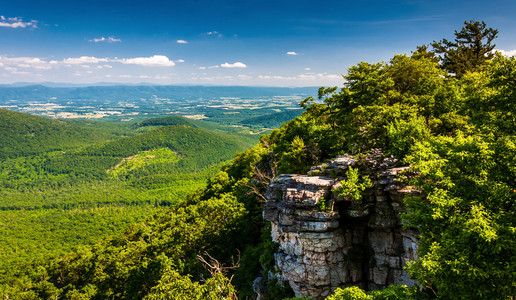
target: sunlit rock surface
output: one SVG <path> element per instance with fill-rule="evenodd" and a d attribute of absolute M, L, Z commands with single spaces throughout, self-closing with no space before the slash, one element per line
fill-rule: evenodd
<path fill-rule="evenodd" d="M 409 168 L 398 166 L 394 158 L 382 158 L 380 153 L 372 154 L 364 161 L 374 186 L 364 192 L 364 199 L 358 204 L 338 196 L 332 190 L 338 187 L 350 166 L 356 166 L 360 160 L 350 156 L 341 156 L 328 163 L 312 168 L 308 175 L 279 175 L 269 186 L 266 194 L 268 201 L 265 206 L 263 215 L 266 220 L 271 222 L 271 233 L 273 241 L 280 245 L 275 257 L 276 265 L 281 273 L 281 278 L 288 281 L 295 293 L 296 297 L 310 297 L 314 299 L 325 299 L 335 288 L 357 285 L 366 290 L 381 289 L 391 284 L 415 284 L 403 268 L 407 262 L 416 259 L 418 238 L 417 232 L 402 228 L 400 213 L 404 212 L 403 199 L 407 194 L 418 193 L 398 180 L 399 173 Z M 316 211 L 318 201 L 325 201 L 333 210 L 325 212 Z"/>

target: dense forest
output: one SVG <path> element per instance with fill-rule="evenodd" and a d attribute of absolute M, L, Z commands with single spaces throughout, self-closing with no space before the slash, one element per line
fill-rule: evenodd
<path fill-rule="evenodd" d="M 175 116 L 171 118 L 148 119 L 140 123 L 129 124 L 95 121 L 70 121 L 54 120 L 1 109 L 2 141 L 0 173 L 0 282 L 15 277 L 30 264 L 37 264 L 67 252 L 80 245 L 94 244 L 99 238 L 112 235 L 154 213 L 163 207 L 168 207 L 203 185 L 204 181 L 215 173 L 222 163 L 233 157 L 234 153 L 256 143 L 256 137 L 239 133 L 224 127 Z M 217 133 L 202 127 L 217 129 Z"/>
<path fill-rule="evenodd" d="M 272 254 L 276 246 L 270 239 L 270 229 L 261 216 L 265 187 L 279 173 L 305 173 L 314 165 L 340 154 L 348 153 L 360 156 L 380 149 L 384 156 L 392 155 L 411 168 L 405 180 L 423 194 L 404 199 L 408 212 L 403 216 L 405 225 L 420 232 L 419 259 L 407 265 L 408 273 L 420 283 L 417 287 L 393 286 L 381 291 L 364 291 L 356 287 L 336 290 L 328 299 L 507 299 L 516 296 L 516 217 L 514 207 L 516 196 L 516 59 L 492 52 L 497 31 L 487 27 L 483 22 L 469 21 L 456 35 L 453 41 L 446 40 L 419 47 L 409 55 L 396 55 L 386 62 L 371 63 L 363 62 L 349 68 L 342 87 L 319 88 L 318 98 L 308 98 L 300 103 L 305 112 L 261 138 L 256 146 L 238 153 L 201 187 L 169 206 L 92 245 L 81 246 L 52 260 L 40 261 L 14 273 L 2 274 L 0 294 L 9 299 L 242 299 L 253 298 L 252 281 L 261 274 L 270 274 L 266 299 L 282 299 L 294 296 L 289 286 L 277 282 Z M 147 156 L 161 157 L 156 167 L 167 171 L 155 179 L 166 187 L 170 183 L 164 178 L 181 172 L 176 166 L 197 172 L 197 163 L 209 166 L 226 158 L 225 154 L 213 161 L 194 151 L 211 151 L 209 145 L 218 146 L 217 139 L 205 138 L 206 144 L 196 145 L 180 139 L 176 132 L 187 132 L 188 136 L 204 137 L 205 131 L 182 124 L 160 127 L 139 135 L 65 151 L 53 152 L 21 161 L 16 156 L 5 161 L 14 166 L 3 170 L 2 175 L 11 170 L 30 170 L 35 175 L 11 186 L 11 190 L 36 189 L 35 181 L 50 179 L 48 185 L 58 181 L 58 174 L 69 172 L 78 178 L 93 176 L 90 182 L 95 182 L 100 173 L 74 172 L 82 166 L 90 166 L 88 159 L 99 159 L 94 164 L 110 170 L 101 175 L 128 183 L 135 191 L 141 189 L 151 177 L 154 163 L 146 161 Z M 62 170 L 52 160 L 71 160 Z M 2 221 L 2 229 L 11 226 L 9 221 Z M 158 125 L 169 120 L 155 120 Z M 132 156 L 134 160 L 119 161 Z M 20 218 L 12 213 L 8 218 Z M 226 146 L 227 152 L 236 150 Z"/>

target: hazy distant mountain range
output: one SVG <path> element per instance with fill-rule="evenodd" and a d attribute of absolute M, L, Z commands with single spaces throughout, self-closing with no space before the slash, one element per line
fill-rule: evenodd
<path fill-rule="evenodd" d="M 154 97 L 163 98 L 189 99 L 204 98 L 236 97 L 249 98 L 281 96 L 306 96 L 316 94 L 317 87 L 263 87 L 241 86 L 191 86 L 185 85 L 181 86 L 171 85 L 166 86 L 160 85 L 104 85 L 104 83 L 100 83 L 94 86 L 60 86 L 65 84 L 48 83 L 33 85 L 21 83 L 7 85 L 0 85 L 0 101 L 17 100 L 23 100 L 42 101 L 58 99 L 65 100 L 83 99 L 83 100 L 100 98 L 105 99 L 122 99 L 131 100 Z"/>

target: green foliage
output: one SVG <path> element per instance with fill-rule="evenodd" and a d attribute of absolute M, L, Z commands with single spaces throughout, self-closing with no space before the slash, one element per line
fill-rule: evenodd
<path fill-rule="evenodd" d="M 486 27 L 486 23 L 472 20 L 468 22 L 464 21 L 464 27 L 459 31 L 455 31 L 455 39 L 453 42 L 443 38 L 440 42 L 434 42 L 431 44 L 435 53 L 442 54 L 442 67 L 447 71 L 454 74 L 458 77 L 462 77 L 466 73 L 476 71 L 486 62 L 492 59 L 493 55 L 492 51 L 496 45 L 491 43 L 497 36 L 498 30 Z"/>
<path fill-rule="evenodd" d="M 405 285 L 392 285 L 382 290 L 375 290 L 370 292 L 366 292 L 358 287 L 356 286 L 346 288 L 342 289 L 339 288 L 335 290 L 333 294 L 326 298 L 328 300 L 411 300 L 420 299 L 418 300 L 428 299 L 426 294 L 417 291 L 417 287 L 408 287 Z"/>
<path fill-rule="evenodd" d="M 419 251 L 420 259 L 408 266 L 412 276 L 444 297 L 460 299 L 483 298 L 506 298 L 515 294 L 515 268 L 510 261 L 514 260 L 514 230 L 516 219 L 511 211 L 515 199 L 514 188 L 516 180 L 514 134 L 508 96 L 512 97 L 512 89 L 505 80 L 515 67 L 514 58 L 497 57 L 489 62 L 481 73 L 472 73 L 464 76 L 462 82 L 466 95 L 467 112 L 470 116 L 475 130 L 446 137 L 436 136 L 425 142 L 416 143 L 407 160 L 419 174 L 413 184 L 424 192 L 426 199 L 412 198 L 406 201 L 411 213 L 406 216 L 406 222 L 421 232 Z"/>
<path fill-rule="evenodd" d="M 334 190 L 340 197 L 346 198 L 350 198 L 350 200 L 357 204 L 362 200 L 364 190 L 372 187 L 372 183 L 368 176 L 359 176 L 359 170 L 350 166 L 346 174 L 347 179 L 340 181 L 340 186 Z"/>
<path fill-rule="evenodd" d="M 272 113 L 254 117 L 248 118 L 239 122 L 243 125 L 250 126 L 258 126 L 268 128 L 278 128 L 285 122 L 295 118 L 301 115 L 302 110 L 296 109 L 292 109 L 284 111 Z"/>
<path fill-rule="evenodd" d="M 175 115 L 170 116 L 161 117 L 146 119 L 137 123 L 134 125 L 137 129 L 139 127 L 156 126 L 160 126 L 179 125 L 183 125 L 187 126 L 198 127 L 192 121 L 184 117 Z"/>
<path fill-rule="evenodd" d="M 337 148 L 316 142 L 323 157 L 327 154 L 333 155 L 343 152 L 353 153 L 369 151 L 374 148 L 381 148 L 388 154 L 405 155 L 413 140 L 406 134 L 415 134 L 414 139 L 425 139 L 431 134 L 445 133 L 456 129 L 458 111 L 461 107 L 461 99 L 458 92 L 458 88 L 451 79 L 446 79 L 436 62 L 428 58 L 415 55 L 411 57 L 404 55 L 397 55 L 388 63 L 371 64 L 363 62 L 350 68 L 347 75 L 345 87 L 341 89 L 321 89 L 319 97 L 324 103 L 318 103 L 309 98 L 301 104 L 307 108 L 306 118 L 313 120 L 321 127 L 325 124 L 332 129 L 332 145 Z"/>
<path fill-rule="evenodd" d="M 141 298 L 148 296 L 152 299 L 158 299 L 172 295 L 197 299 L 216 299 L 223 295 L 234 295 L 234 290 L 228 278 L 217 272 L 203 284 L 193 283 L 187 274 L 203 274 L 203 269 L 196 255 L 207 252 L 222 255 L 224 251 L 216 245 L 231 245 L 228 232 L 235 230 L 239 220 L 245 216 L 246 212 L 242 205 L 233 196 L 221 196 L 193 204 L 177 206 L 170 211 L 163 211 L 150 217 L 146 221 L 128 228 L 124 235 L 103 240 L 91 247 L 83 247 L 68 255 L 62 256 L 43 269 L 36 270 L 34 284 L 45 287 L 40 290 L 35 287 L 29 288 L 40 297 L 51 292 L 65 298 L 72 294 L 91 297 L 95 299 L 130 298 Z M 84 295 L 84 291 L 88 292 L 89 296 Z M 16 294 L 6 294 L 11 297 Z"/>
<path fill-rule="evenodd" d="M 412 146 L 415 142 L 428 139 L 431 135 L 430 131 L 426 125 L 425 119 L 422 117 L 414 116 L 406 120 L 404 119 L 394 120 L 394 122 L 387 125 L 387 129 L 386 136 L 389 141 L 389 146 L 391 149 L 391 153 L 397 157 L 404 157 L 409 151 Z"/>
<path fill-rule="evenodd" d="M 278 278 L 274 278 L 268 281 L 267 282 L 268 292 L 266 296 L 265 295 L 265 300 L 272 300 L 288 298 L 295 296 L 291 288 L 288 283 L 289 282 L 280 282 L 276 279 Z"/>
<path fill-rule="evenodd" d="M 331 127 L 320 123 L 313 119 L 302 116 L 283 124 L 280 130 L 275 130 L 269 135 L 262 140 L 269 145 L 269 149 L 273 151 L 278 165 L 278 171 L 281 173 L 304 173 L 308 171 L 309 167 L 320 162 L 321 158 L 325 157 L 334 151 L 339 148 L 338 141 L 342 140 L 335 131 L 331 130 Z"/>
<path fill-rule="evenodd" d="M 418 145 L 419 151 L 409 158 L 415 170 L 421 174 L 414 183 L 423 190 L 427 196 L 427 200 L 413 198 L 406 202 L 411 212 L 406 218 L 409 225 L 417 227 L 421 233 L 420 252 L 420 259 L 409 266 L 410 273 L 424 285 L 436 287 L 442 296 L 465 299 L 493 297 L 500 299 L 513 295 L 516 291 L 514 286 L 516 270 L 510 262 L 514 257 L 515 237 L 514 226 L 516 219 L 510 208 L 515 201 L 514 184 L 516 177 L 513 158 L 509 158 L 508 153 L 516 154 L 514 145 L 483 136 L 468 136 L 458 135 L 457 137 L 437 138 L 430 143 Z M 476 289 L 470 289 L 473 284 Z"/>
<path fill-rule="evenodd" d="M 514 105 L 514 100 L 516 96 L 516 58 L 512 57 L 508 58 L 498 55 L 488 64 L 484 68 L 481 72 L 469 74 L 464 77 L 464 89 L 468 96 L 466 101 L 469 109 L 469 114 L 477 127 L 487 130 L 498 136 L 507 134 L 512 135 L 516 134 L 516 109 Z"/>
<path fill-rule="evenodd" d="M 264 225 L 261 229 L 261 234 L 259 242 L 257 245 L 249 245 L 242 253 L 240 263 L 240 267 L 235 271 L 233 283 L 238 289 L 238 294 L 239 298 L 244 299 L 254 297 L 255 293 L 253 289 L 253 282 L 260 274 L 263 269 L 273 271 L 275 266 L 274 253 L 277 251 L 278 245 L 272 241 L 270 233 L 271 228 L 270 223 Z"/>
<path fill-rule="evenodd" d="M 205 283 L 201 284 L 198 282 L 192 282 L 189 276 L 182 276 L 173 269 L 169 269 L 168 272 L 163 275 L 157 286 L 153 287 L 148 295 L 147 295 L 142 299 L 151 300 L 182 299 L 187 300 L 203 300 L 236 299 L 234 287 L 231 285 L 230 280 L 221 273 L 218 273 L 213 277 L 208 278 Z"/>
<path fill-rule="evenodd" d="M 166 173 L 169 166 L 177 163 L 180 159 L 177 154 L 168 148 L 160 148 L 152 150 L 139 152 L 138 154 L 124 159 L 119 163 L 106 171 L 112 177 L 120 179 L 130 179 L 133 177 L 141 177 L 156 173 L 153 169 L 160 170 L 160 172 Z"/>
<path fill-rule="evenodd" d="M 44 152 L 49 148 L 41 147 L 37 155 L 7 158 L 0 162 L 0 258 L 0 284 L 11 282 L 35 271 L 30 264 L 42 264 L 50 258 L 58 257 L 80 245 L 90 245 L 102 238 L 115 234 L 130 224 L 139 222 L 147 216 L 154 214 L 160 207 L 173 205 L 204 185 L 204 181 L 215 173 L 220 167 L 220 162 L 228 159 L 247 142 L 237 141 L 225 135 L 216 134 L 206 130 L 182 126 L 170 126 L 139 133 L 106 123 L 74 121 L 67 122 L 52 120 L 6 111 L 3 125 L 17 130 L 13 136 L 2 131 L 2 139 L 16 141 L 20 135 L 19 119 L 27 120 L 27 126 L 37 127 L 42 132 L 31 138 L 34 145 L 50 142 L 45 132 L 54 130 L 68 139 L 65 151 Z M 71 137 L 60 131 L 58 126 L 83 133 L 88 139 L 95 135 L 118 139 L 105 142 L 101 139 L 78 143 Z M 66 291 L 62 294 L 88 298 L 91 291 L 85 285 L 82 289 Z M 124 133 L 134 136 L 120 138 Z"/>
<path fill-rule="evenodd" d="M 418 286 L 408 287 L 405 285 L 391 285 L 383 290 L 378 290 L 372 291 L 368 293 L 372 296 L 374 300 L 400 300 L 404 299 L 409 300 L 420 300 L 429 299 L 428 295 L 424 293 L 418 291 Z"/>
<path fill-rule="evenodd" d="M 91 144 L 91 140 L 98 140 L 103 139 L 99 135 L 63 121 L 44 118 L 7 110 L 0 108 L 0 130 L 1 134 L 0 153 L 0 159 L 14 157 L 27 156 L 42 153 L 54 150 L 61 150 Z"/>
<path fill-rule="evenodd" d="M 307 159 L 305 151 L 306 150 L 305 145 L 303 139 L 298 136 L 295 136 L 291 143 L 290 147 L 287 151 L 283 156 L 281 162 L 283 166 L 289 166 L 292 171 L 296 173 L 303 173 L 307 167 L 307 164 L 304 163 Z"/>
<path fill-rule="evenodd" d="M 328 300 L 371 300 L 375 299 L 371 296 L 366 294 L 367 293 L 358 287 L 355 286 L 343 289 L 337 288 L 333 294 L 326 298 Z"/>
<path fill-rule="evenodd" d="M 317 211 L 326 212 L 331 210 L 332 208 L 332 207 L 328 205 L 330 204 L 326 202 L 328 202 L 324 197 L 320 197 L 315 206 L 315 208 Z"/>

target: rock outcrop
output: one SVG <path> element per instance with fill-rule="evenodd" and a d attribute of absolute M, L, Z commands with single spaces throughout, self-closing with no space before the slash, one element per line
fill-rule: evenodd
<path fill-rule="evenodd" d="M 314 299 L 323 299 L 335 289 L 355 285 L 367 290 L 384 288 L 391 284 L 414 284 L 402 267 L 409 261 L 416 259 L 417 241 L 417 232 L 402 228 L 400 213 L 404 212 L 403 199 L 407 194 L 418 193 L 397 179 L 398 173 L 408 167 L 397 167 L 395 158 L 381 159 L 377 157 L 369 157 L 360 164 L 368 166 L 373 186 L 365 191 L 360 204 L 338 196 L 334 191 L 350 166 L 358 165 L 358 160 L 350 156 L 341 156 L 330 162 L 313 168 L 307 175 L 279 175 L 269 186 L 266 193 L 268 201 L 265 206 L 264 218 L 272 224 L 272 239 L 280 245 L 275 257 L 276 265 L 281 273 L 280 277 L 289 282 L 297 297 L 310 297 Z M 317 211 L 316 207 L 319 201 L 324 201 L 334 209 L 328 211 Z"/>

